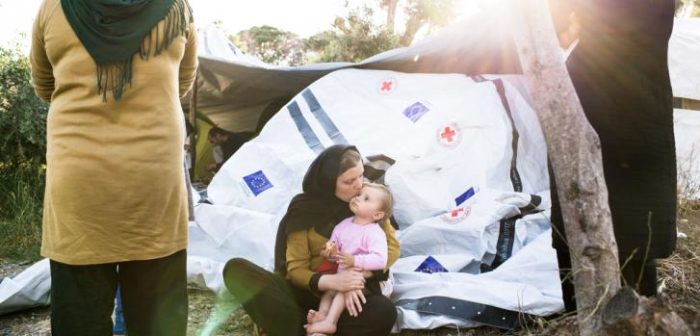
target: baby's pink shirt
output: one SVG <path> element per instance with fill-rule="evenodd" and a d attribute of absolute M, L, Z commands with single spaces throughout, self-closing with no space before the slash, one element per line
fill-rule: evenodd
<path fill-rule="evenodd" d="M 386 235 L 379 225 L 375 223 L 360 225 L 353 222 L 353 217 L 349 217 L 337 224 L 332 233 L 330 240 L 336 243 L 338 247 L 338 251 L 350 254 L 354 256 L 354 266 L 359 267 L 365 270 L 381 270 L 386 267 L 388 255 L 388 251 Z M 341 263 L 338 269 L 343 271 L 344 267 Z"/>

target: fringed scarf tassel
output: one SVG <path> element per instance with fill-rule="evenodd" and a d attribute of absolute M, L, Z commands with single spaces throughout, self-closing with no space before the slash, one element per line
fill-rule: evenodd
<path fill-rule="evenodd" d="M 148 60 L 151 56 L 155 57 L 159 55 L 170 46 L 173 40 L 178 37 L 186 34 L 189 27 L 189 23 L 193 22 L 190 5 L 183 0 L 176 0 L 163 20 L 164 25 L 157 24 L 144 39 L 137 53 L 142 60 Z M 120 100 L 126 87 L 131 87 L 133 77 L 132 73 L 133 57 L 126 60 L 108 64 L 97 64 L 97 84 L 98 92 L 102 95 L 104 103 L 107 99 L 107 92 L 111 91 L 115 100 Z"/>

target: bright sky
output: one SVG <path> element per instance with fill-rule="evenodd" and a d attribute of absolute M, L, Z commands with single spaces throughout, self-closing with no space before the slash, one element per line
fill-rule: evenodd
<path fill-rule="evenodd" d="M 376 6 L 377 0 L 245 0 L 188 0 L 194 11 L 196 23 L 202 27 L 216 21 L 221 21 L 225 30 L 229 33 L 235 33 L 248 28 L 265 24 L 293 32 L 303 37 L 307 37 L 323 30 L 329 29 L 336 15 L 344 16 L 348 10 L 345 6 L 346 1 L 351 9 L 367 4 Z M 12 43 L 20 43 L 24 49 L 28 48 L 32 24 L 35 15 L 42 0 L 0 0 L 0 46 L 6 46 Z M 456 9 L 458 16 L 470 10 L 476 1 L 470 0 L 457 0 L 458 4 Z M 384 12 L 375 13 L 375 19 L 381 22 L 385 16 Z M 402 21 L 402 10 L 397 10 L 397 23 Z"/>

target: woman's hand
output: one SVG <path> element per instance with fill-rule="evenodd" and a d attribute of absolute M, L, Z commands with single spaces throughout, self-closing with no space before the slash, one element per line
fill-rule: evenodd
<path fill-rule="evenodd" d="M 362 310 L 362 304 L 366 304 L 366 299 L 361 289 L 358 289 L 350 291 L 344 293 L 346 308 L 350 316 L 357 317 Z"/>
<path fill-rule="evenodd" d="M 374 273 L 371 271 L 364 270 L 363 268 L 357 267 L 353 267 L 352 270 L 357 271 L 362 273 L 364 278 L 367 279 L 368 279 L 374 276 Z"/>
<path fill-rule="evenodd" d="M 335 274 L 322 275 L 319 281 L 319 289 L 322 291 L 333 290 L 343 292 L 345 292 L 364 288 L 365 279 L 361 271 L 348 270 Z"/>

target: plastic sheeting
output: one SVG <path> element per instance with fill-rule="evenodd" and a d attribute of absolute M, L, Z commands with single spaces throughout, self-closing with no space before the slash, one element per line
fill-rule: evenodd
<path fill-rule="evenodd" d="M 0 315 L 10 313 L 16 311 L 49 304 L 50 289 L 51 283 L 50 279 L 49 260 L 43 259 L 28 268 L 18 275 L 13 278 L 4 278 L 0 284 Z"/>

